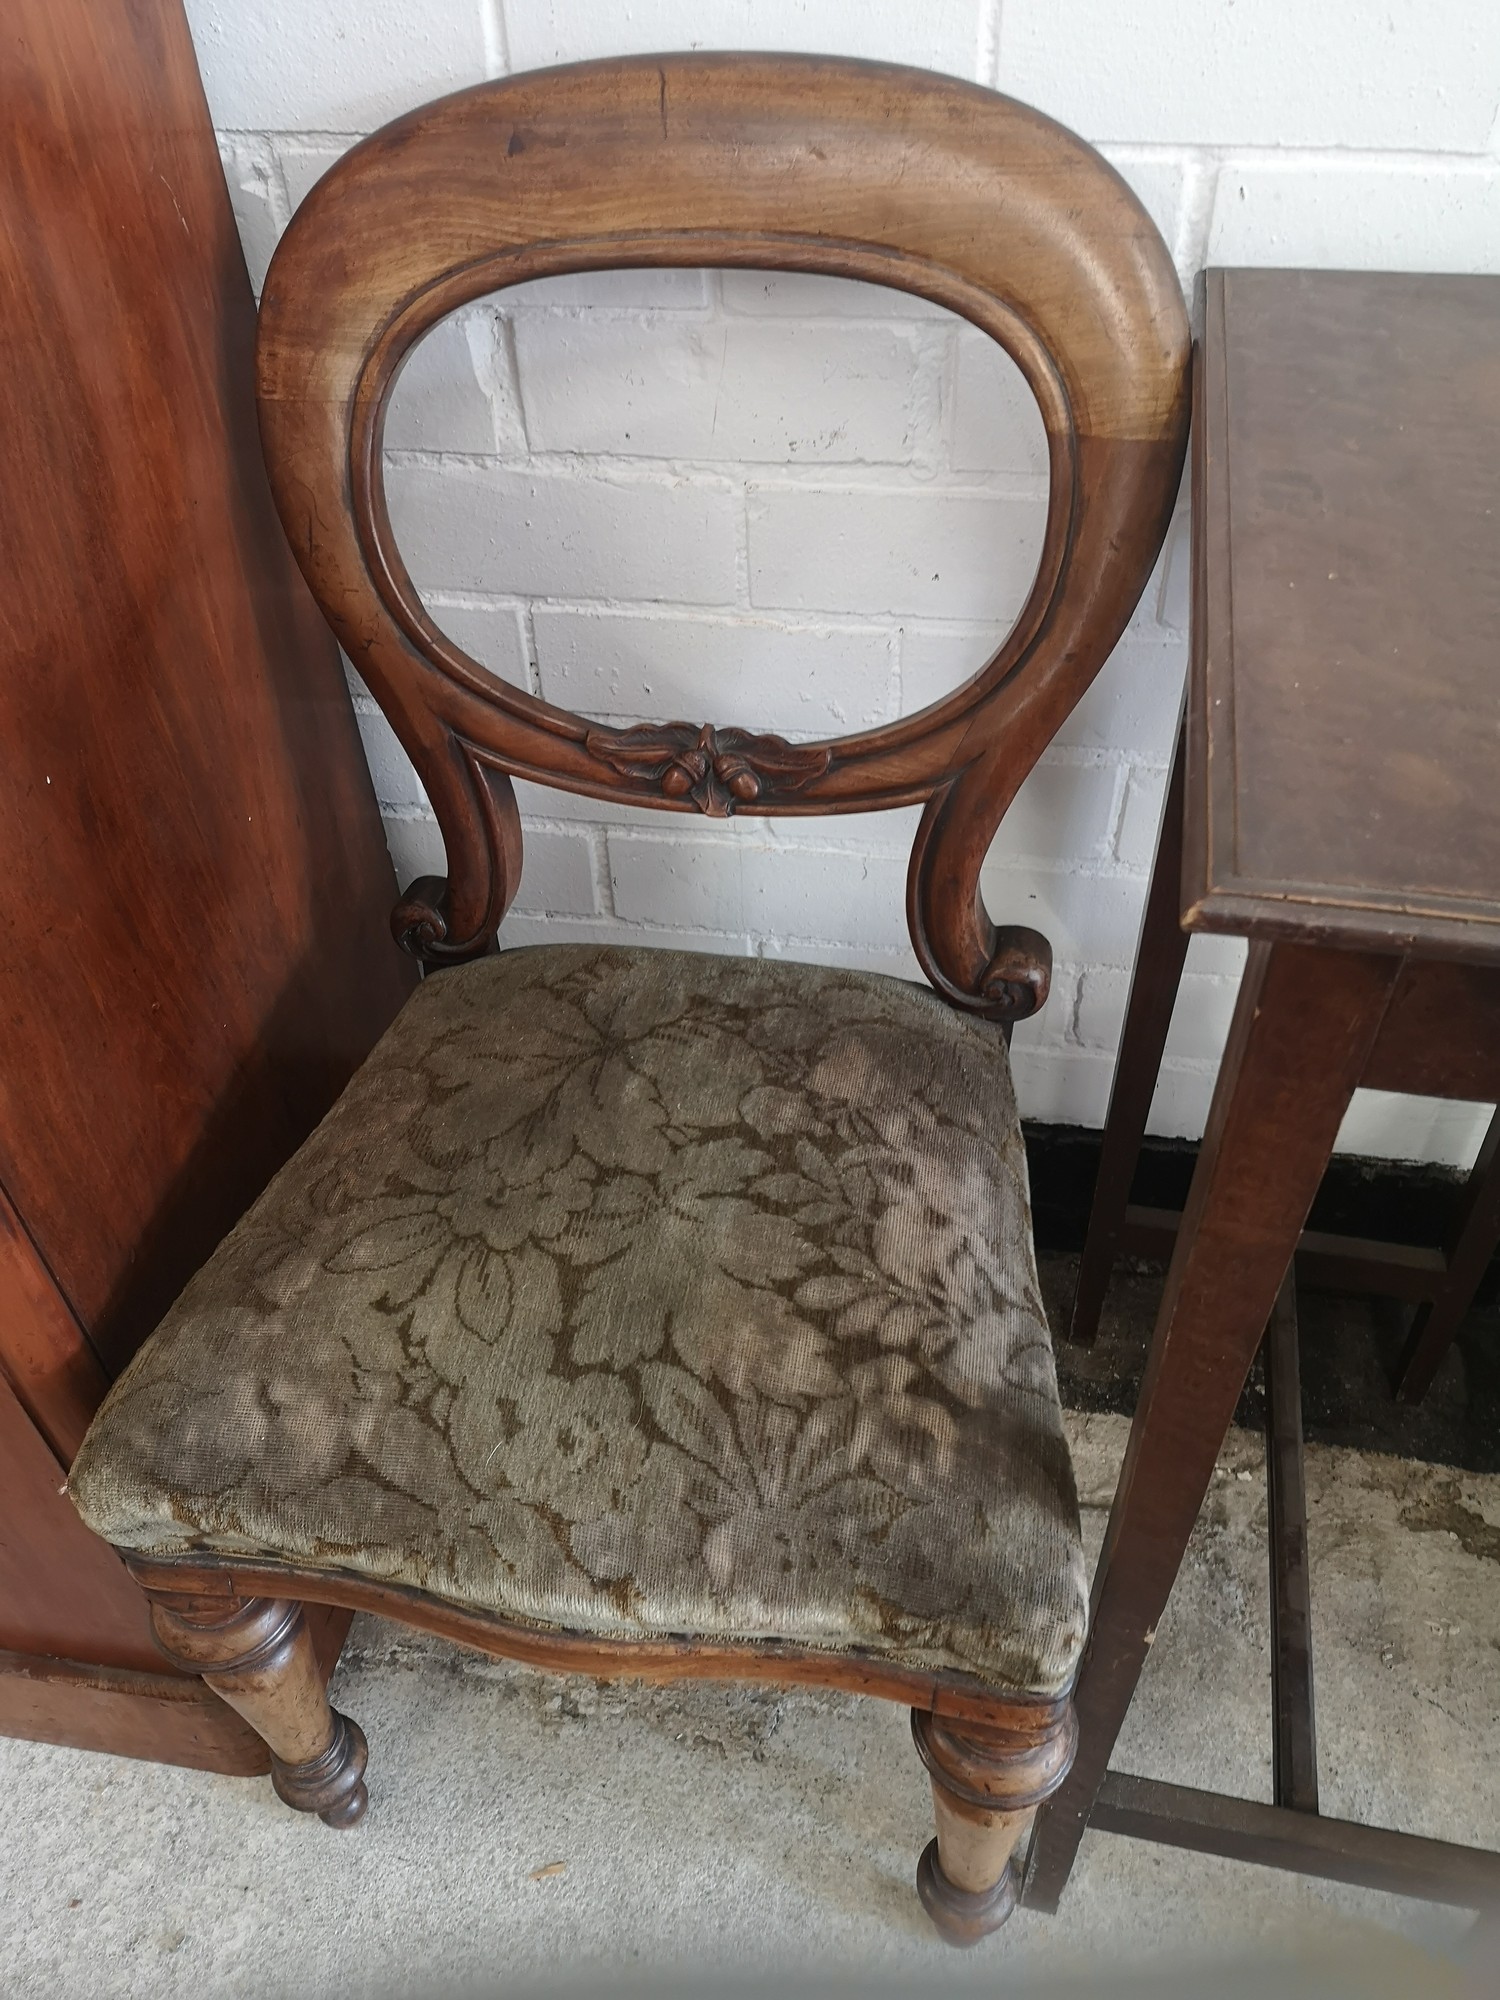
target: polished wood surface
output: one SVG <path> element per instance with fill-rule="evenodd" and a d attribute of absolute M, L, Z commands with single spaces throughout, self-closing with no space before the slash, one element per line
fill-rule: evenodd
<path fill-rule="evenodd" d="M 443 827 L 450 876 L 413 885 L 394 919 L 403 943 L 435 964 L 485 951 L 517 884 L 522 854 L 512 775 L 615 801 L 689 813 L 826 813 L 925 803 L 909 874 L 909 928 L 922 969 L 950 1003 L 1006 1021 L 1027 1015 L 1046 997 L 1051 951 L 1034 931 L 990 923 L 977 880 L 996 825 L 1030 768 L 1113 648 L 1149 573 L 1176 495 L 1188 420 L 1186 319 L 1171 258 L 1137 199 L 1086 145 L 1036 113 L 986 91 L 924 72 L 810 57 L 680 56 L 581 65 L 489 83 L 403 117 L 347 154 L 307 198 L 272 262 L 263 295 L 257 364 L 262 422 L 273 486 L 294 551 L 339 636 L 412 757 Z M 919 715 L 832 742 L 797 745 L 711 720 L 611 730 L 494 679 L 433 626 L 394 547 L 382 489 L 383 413 L 403 358 L 435 321 L 475 296 L 543 275 L 616 266 L 677 264 L 821 271 L 916 292 L 965 316 L 1009 350 L 1032 388 L 1047 429 L 1053 480 L 1038 578 L 1013 631 L 973 680 Z"/>
<path fill-rule="evenodd" d="M 271 1768 L 269 1749 L 262 1737 L 198 1678 L 173 1669 L 158 1650 L 151 1669 L 120 1668 L 0 1648 L 0 1734 L 192 1767 L 235 1776 L 264 1776 Z M 338 1661 L 351 1614 L 336 1607 L 307 1606 L 306 1615 L 322 1680 L 326 1683 Z"/>
<path fill-rule="evenodd" d="M 1500 618 L 1500 277 L 1230 270 L 1207 272 L 1200 354 L 1209 471 L 1198 537 L 1205 643 L 1191 698 L 1185 901 L 1188 926 L 1259 937 L 1294 936 L 1459 960 L 1500 961 L 1500 790 L 1495 781 L 1498 679 L 1493 640 Z"/>
<path fill-rule="evenodd" d="M 254 305 L 181 6 L 138 7 L 121 0 L 12 0 L 0 62 L 6 117 L 0 121 L 0 322 L 5 332 L 0 540 L 7 552 L 0 683 L 0 833 L 11 949 L 0 955 L 6 1058 L 0 1069 L 0 1180 L 106 1368 L 118 1370 L 233 1221 L 326 1108 L 410 988 L 400 965 L 371 946 L 368 911 L 390 897 L 391 870 L 333 641 L 288 557 L 262 469 L 253 398 Z"/>
<path fill-rule="evenodd" d="M 364 1778 L 368 1752 L 362 1730 L 330 1706 L 309 1623 L 299 1602 L 265 1598 L 227 1602 L 221 1597 L 199 1598 L 173 1590 L 150 1592 L 154 1633 L 165 1655 L 186 1671 L 198 1674 L 217 1696 L 253 1727 L 269 1748 L 273 1783 L 278 1796 L 293 1809 L 313 1813 L 332 1827 L 350 1827 L 362 1817 L 369 1803 Z"/>
<path fill-rule="evenodd" d="M 1081 1748 L 1069 1778 L 1038 1821 L 1026 1901 L 1055 1909 L 1087 1824 L 1456 1902 L 1495 1899 L 1500 1857 L 1317 1817 L 1310 1636 L 1301 1517 L 1295 1330 L 1287 1274 L 1375 1285 L 1424 1302 L 1400 1367 L 1402 1393 L 1420 1393 L 1447 1344 L 1500 1233 L 1500 1117 L 1492 1124 L 1445 1254 L 1308 1234 L 1304 1221 L 1355 1085 L 1491 1097 L 1497 1072 L 1493 1028 L 1500 1020 L 1500 800 L 1491 769 L 1500 681 L 1493 664 L 1494 613 L 1500 606 L 1500 464 L 1490 446 L 1500 406 L 1500 281 L 1318 273 L 1208 272 L 1195 388 L 1193 620 L 1183 816 L 1165 823 L 1121 1053 L 1135 1073 L 1117 1080 L 1076 1326 L 1090 1332 L 1115 1250 L 1172 1244 L 1167 1283 L 1093 1589 L 1092 1626 L 1076 1689 Z M 1276 1807 L 1209 1798 L 1107 1770 L 1256 1346 L 1269 1321 Z M 1125 1206 L 1182 958 L 1162 880 L 1181 841 L 1183 924 L 1246 933 L 1253 941 L 1186 1210 L 1179 1221 Z"/>
<path fill-rule="evenodd" d="M 926 1710 L 912 1710 L 912 1738 L 930 1776 L 937 1832 L 918 1863 L 918 1896 L 941 1935 L 957 1946 L 972 1946 L 1006 1921 L 1019 1898 L 1013 1857 L 1033 1822 L 1037 1808 L 1056 1792 L 1074 1755 L 1077 1719 L 1068 1705 L 1031 1727 L 954 1727 Z"/>
<path fill-rule="evenodd" d="M 1184 831 L 1183 770 L 1187 737 L 1180 733 L 1139 940 L 1071 1316 L 1070 1337 L 1086 1346 L 1094 1341 L 1113 1268 L 1121 1255 L 1169 1258 L 1182 1219 L 1179 1213 L 1136 1205 L 1129 1198 L 1187 954 L 1188 934 L 1182 929 L 1180 887 Z M 1388 1296 L 1419 1307 L 1396 1370 L 1396 1387 L 1406 1401 L 1424 1395 L 1481 1283 L 1500 1236 L 1500 1115 L 1497 1111 L 1441 1248 L 1303 1230 L 1296 1245 L 1299 1281 L 1310 1288 Z M 1412 958 L 1402 961 L 1388 1008 L 1360 1081 L 1361 1087 L 1482 1102 L 1500 1099 L 1500 971 L 1495 966 Z"/>
<path fill-rule="evenodd" d="M 253 1729 L 223 1703 L 205 1696 L 204 1683 L 172 1670 L 161 1657 L 154 1671 L 87 1665 L 53 1657 L 0 1651 L 0 1735 L 100 1752 L 129 1755 L 237 1776 L 264 1776 L 271 1766 L 267 1745 Z"/>
<path fill-rule="evenodd" d="M 949 1003 L 1008 1025 L 1046 999 L 1051 947 L 1028 927 L 993 925 L 978 893 L 978 871 L 1004 809 L 1123 631 L 1159 550 L 1180 477 L 1188 417 L 1187 324 L 1170 255 L 1136 197 L 1090 148 L 1046 119 L 995 94 L 924 72 L 805 57 L 674 56 L 583 65 L 490 83 L 411 113 L 351 150 L 305 200 L 272 262 L 263 293 L 257 377 L 266 462 L 291 547 L 340 638 L 412 757 L 442 824 L 450 876 L 412 884 L 391 920 L 402 945 L 435 966 L 487 952 L 518 884 L 523 851 L 512 777 L 681 814 L 828 813 L 923 802 L 909 875 L 908 922 L 922 968 Z M 715 719 L 611 729 L 497 681 L 430 622 L 393 543 L 382 487 L 383 415 L 402 362 L 421 335 L 464 301 L 542 275 L 622 266 L 707 264 L 821 272 L 883 282 L 959 311 L 1010 351 L 1032 388 L 1048 431 L 1052 486 L 1039 575 L 1014 631 L 967 685 L 919 715 L 834 742 L 801 745 Z M 627 1678 L 709 1677 L 851 1688 L 910 1703 L 934 1786 L 938 1836 L 919 1866 L 920 1894 L 943 1936 L 965 1943 L 1002 1923 L 1015 1899 L 1010 1853 L 1036 1806 L 1062 1782 L 1075 1740 L 1070 1698 L 994 1690 L 962 1674 L 913 1672 L 858 1653 L 790 1646 L 602 1639 L 514 1626 L 360 1579 L 278 1563 L 131 1560 L 180 1659 L 195 1659 L 212 1686 L 232 1675 L 211 1638 L 296 1601 L 374 1608 L 511 1659 Z M 284 1662 L 259 1677 L 247 1713 L 275 1746 L 308 1717 L 307 1676 Z"/>
<path fill-rule="evenodd" d="M 1078 1728 L 1069 1695 L 1001 1694 L 958 1673 L 917 1673 L 853 1652 L 765 1644 L 718 1644 L 683 1639 L 629 1643 L 524 1627 L 446 1605 L 415 1591 L 291 1565 L 128 1556 L 130 1570 L 151 1601 L 158 1639 L 171 1658 L 195 1671 L 267 1738 L 274 1787 L 286 1803 L 336 1826 L 354 1825 L 369 1805 L 364 1779 L 369 1749 L 357 1724 L 330 1708 L 307 1645 L 302 1614 L 337 1604 L 400 1619 L 490 1654 L 548 1669 L 651 1682 L 704 1679 L 829 1688 L 912 1702 L 912 1735 L 932 1783 L 937 1836 L 918 1860 L 918 1897 L 946 1942 L 971 1946 L 1006 1922 L 1018 1899 L 1012 1856 L 1039 1808 L 1061 1785 L 1074 1753 Z"/>
<path fill-rule="evenodd" d="M 110 1380 L 68 1300 L 63 1295 L 19 1215 L 0 1188 L 0 1364 L 12 1390 L 44 1441 L 64 1464 L 70 1463 Z"/>
<path fill-rule="evenodd" d="M 31 1422 L 4 1377 L 0 1375 L 0 1650 L 159 1672 L 162 1666 L 133 1584 L 112 1550 L 87 1531 L 65 1494 L 66 1470 Z"/>
<path fill-rule="evenodd" d="M 190 1680 L 179 1700 L 153 1697 L 168 1675 L 129 1577 L 85 1532 L 57 1489 L 103 1389 L 222 1235 L 321 1115 L 410 989 L 411 972 L 370 923 L 391 895 L 392 875 L 334 643 L 288 554 L 263 471 L 253 396 L 254 307 L 185 18 L 178 0 L 11 0 L 0 45 L 0 277 L 3 599 L 0 603 L 0 836 L 7 949 L 0 953 L 0 1368 L 7 1435 L 0 1729 L 238 1769 L 263 1760 L 241 1723 Z"/>
<path fill-rule="evenodd" d="M 201 1684 L 171 1676 L 152 1635 L 140 1594 L 116 1553 L 86 1529 L 65 1494 L 66 1469 L 0 1373 L 0 1733 L 251 1774 L 267 1769 L 264 1748 L 236 1715 L 204 1696 Z"/>
<path fill-rule="evenodd" d="M 1458 964 L 1422 959 L 1407 960 L 1362 1082 L 1364 1087 L 1483 1103 L 1500 1101 L 1500 968 L 1486 964 Z M 1500 677 L 1497 673 L 1496 706 L 1500 711 Z"/>

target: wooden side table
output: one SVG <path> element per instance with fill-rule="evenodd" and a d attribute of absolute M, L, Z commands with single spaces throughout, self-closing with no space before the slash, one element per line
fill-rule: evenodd
<path fill-rule="evenodd" d="M 1500 278 L 1211 270 L 1204 279 L 1193 451 L 1193 640 L 1186 727 L 1171 785 L 1117 1076 L 1081 1317 L 1088 1321 L 1115 1251 L 1175 1241 L 1146 1371 L 1093 1589 L 1091 1633 L 1076 1686 L 1081 1745 L 1070 1779 L 1041 1816 L 1028 1864 L 1027 1903 L 1055 1909 L 1087 1825 L 1467 1906 L 1500 1903 L 1500 1855 L 1318 1817 L 1291 1265 L 1424 1301 L 1401 1372 L 1408 1395 L 1426 1386 L 1500 1225 L 1499 1120 L 1492 1122 L 1448 1256 L 1305 1235 L 1303 1225 L 1357 1085 L 1495 1101 L 1500 1081 Z M 1109 1772 L 1109 1761 L 1262 1334 L 1270 1365 L 1274 1804 L 1259 1804 Z M 1244 935 L 1251 948 L 1186 1209 L 1181 1219 L 1130 1212 L 1128 1186 L 1190 931 Z"/>

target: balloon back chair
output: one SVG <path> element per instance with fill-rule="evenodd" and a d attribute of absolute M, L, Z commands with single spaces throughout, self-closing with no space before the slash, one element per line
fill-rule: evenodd
<path fill-rule="evenodd" d="M 1034 930 L 991 922 L 977 889 L 981 861 L 1016 790 L 1118 640 L 1160 548 L 1186 449 L 1189 342 L 1179 286 L 1158 230 L 1110 166 L 1056 123 L 988 91 L 922 72 L 826 58 L 674 55 L 526 73 L 433 102 L 355 146 L 305 200 L 272 262 L 261 309 L 257 377 L 265 453 L 283 524 L 312 590 L 419 771 L 445 836 L 449 875 L 411 884 L 392 926 L 430 972 L 325 1120 L 218 1249 L 111 1391 L 73 1468 L 73 1500 L 148 1592 L 160 1645 L 243 1714 L 267 1742 L 280 1797 L 341 1827 L 365 1811 L 365 1738 L 326 1701 L 302 1605 L 365 1609 L 539 1668 L 654 1680 L 688 1676 L 853 1689 L 908 1705 L 937 1816 L 916 1884 L 942 1935 L 971 1943 L 1014 1907 L 1017 1843 L 1070 1764 L 1076 1730 L 1069 1693 L 1088 1622 L 1076 1498 L 1035 1265 L 1025 1160 L 1009 1069 L 1009 1027 L 1046 999 L 1051 949 Z M 608 728 L 499 682 L 434 627 L 394 545 L 381 482 L 384 414 L 404 357 L 438 319 L 483 294 L 549 274 L 671 264 L 838 274 L 911 292 L 965 317 L 1011 353 L 1041 407 L 1051 487 L 1039 572 L 1015 628 L 971 681 L 918 714 L 838 740 L 799 743 L 709 721 Z M 914 949 L 933 990 L 875 974 L 610 945 L 494 949 L 522 864 L 514 776 L 619 804 L 691 815 L 843 813 L 922 803 L 906 898 Z"/>

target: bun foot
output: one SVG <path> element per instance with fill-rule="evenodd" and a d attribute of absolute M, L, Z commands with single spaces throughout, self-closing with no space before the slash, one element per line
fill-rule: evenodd
<path fill-rule="evenodd" d="M 936 1838 L 925 1847 L 917 1866 L 916 1885 L 920 1902 L 945 1942 L 959 1948 L 970 1948 L 1004 1925 L 1017 1904 L 1014 1872 L 1008 1861 L 997 1881 L 989 1888 L 975 1893 L 955 1887 L 943 1873 Z"/>
<path fill-rule="evenodd" d="M 235 1597 L 228 1577 L 217 1590 L 203 1588 L 204 1578 L 183 1568 L 180 1582 L 168 1565 L 154 1565 L 147 1589 L 156 1637 L 167 1657 L 201 1678 L 256 1729 L 271 1753 L 272 1781 L 277 1794 L 292 1809 L 316 1814 L 331 1826 L 351 1826 L 363 1816 L 368 1803 L 364 1777 L 369 1751 L 360 1727 L 330 1706 L 301 1604 L 285 1599 Z"/>
<path fill-rule="evenodd" d="M 273 1756 L 272 1781 L 279 1798 L 296 1810 L 315 1813 L 325 1824 L 335 1827 L 353 1826 L 363 1816 L 369 1802 L 364 1777 L 368 1759 L 367 1741 L 360 1727 L 338 1711 L 331 1711 L 334 1736 L 321 1756 L 299 1764 L 288 1764 Z"/>
<path fill-rule="evenodd" d="M 958 1725 L 925 1711 L 912 1711 L 913 1741 L 931 1778 L 937 1837 L 921 1855 L 916 1885 L 922 1905 L 945 1941 L 960 1947 L 972 1946 L 1007 1922 L 1020 1896 L 1013 1858 L 1041 1803 L 1061 1785 L 1072 1761 L 1078 1731 L 1070 1700 L 1064 1695 L 992 1724 L 966 1721 Z"/>

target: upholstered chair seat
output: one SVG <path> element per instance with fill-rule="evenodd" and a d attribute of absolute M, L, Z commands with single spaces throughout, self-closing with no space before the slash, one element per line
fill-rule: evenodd
<path fill-rule="evenodd" d="M 115 1388 L 72 1473 L 71 1491 L 89 1524 L 116 1546 L 155 1556 L 266 1558 L 411 1588 L 460 1608 L 518 1623 L 623 1639 L 677 1636 L 862 1652 L 921 1671 L 952 1670 L 1000 1688 L 1056 1693 L 1071 1679 L 1087 1621 L 1076 1503 L 1032 1246 L 1026 1168 L 1003 1034 L 913 985 L 878 975 L 651 950 L 561 946 L 510 951 L 428 977 L 320 1127 L 211 1258 Z"/>

